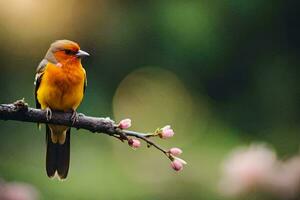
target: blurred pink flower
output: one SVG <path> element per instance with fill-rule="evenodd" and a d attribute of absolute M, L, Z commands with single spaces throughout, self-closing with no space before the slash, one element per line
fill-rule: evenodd
<path fill-rule="evenodd" d="M 122 120 L 121 120 L 118 126 L 118 127 L 122 129 L 126 129 L 130 127 L 131 127 L 131 119 L 124 119 Z"/>
<path fill-rule="evenodd" d="M 279 163 L 272 175 L 267 181 L 267 189 L 272 192 L 278 195 L 283 197 L 292 199 L 296 197 L 300 192 L 300 156 L 298 155 L 297 155 L 283 162 L 279 162 Z"/>
<path fill-rule="evenodd" d="M 169 153 L 175 156 L 180 156 L 178 155 L 182 154 L 182 150 L 179 148 L 173 147 L 175 148 L 171 148 L 169 151 Z"/>
<path fill-rule="evenodd" d="M 130 146 L 134 149 L 136 149 L 140 147 L 141 146 L 141 142 L 137 139 L 129 139 L 128 142 L 129 146 Z"/>
<path fill-rule="evenodd" d="M 168 138 L 173 137 L 174 133 L 173 128 L 172 130 L 170 125 L 166 125 L 166 126 L 162 128 L 160 133 L 159 136 L 164 139 Z"/>
<path fill-rule="evenodd" d="M 247 148 L 239 148 L 233 151 L 223 165 L 223 174 L 222 178 L 220 182 L 220 187 L 221 191 L 226 195 L 237 195 L 248 192 L 255 188 L 260 188 L 260 186 L 264 187 L 266 179 L 267 181 L 274 170 L 277 162 L 275 153 L 264 145 L 260 144 L 254 144 Z"/>
<path fill-rule="evenodd" d="M 0 199 L 3 200 L 35 200 L 39 199 L 39 195 L 36 189 L 32 186 L 28 184 L 22 183 L 0 183 Z"/>
<path fill-rule="evenodd" d="M 264 145 L 252 145 L 248 148 L 240 148 L 232 152 L 231 156 L 225 162 L 223 168 L 223 175 L 220 186 L 221 191 L 226 195 L 231 195 L 235 196 L 244 193 L 252 191 L 254 188 L 260 191 L 271 193 L 283 199 L 295 199 L 300 193 L 300 155 L 297 155 L 285 161 L 281 161 L 277 160 L 274 152 L 269 149 Z"/>

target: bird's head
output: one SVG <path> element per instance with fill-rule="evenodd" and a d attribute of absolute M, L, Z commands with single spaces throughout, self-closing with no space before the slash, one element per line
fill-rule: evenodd
<path fill-rule="evenodd" d="M 58 40 L 54 42 L 53 42 L 50 47 L 45 57 L 48 61 L 55 63 L 61 63 L 66 62 L 70 60 L 79 61 L 81 58 L 89 56 L 90 55 L 86 52 L 80 49 L 79 45 L 75 42 L 68 40 Z"/>

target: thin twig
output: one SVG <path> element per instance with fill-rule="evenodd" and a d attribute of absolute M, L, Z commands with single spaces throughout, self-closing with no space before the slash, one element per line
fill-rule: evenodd
<path fill-rule="evenodd" d="M 127 136 L 131 136 L 142 139 L 143 140 L 148 144 L 155 147 L 162 152 L 168 156 L 168 152 L 158 145 L 156 144 L 152 141 L 147 138 L 148 136 L 149 138 L 150 134 L 140 133 L 132 131 L 127 130 L 123 130 L 123 131 Z"/>

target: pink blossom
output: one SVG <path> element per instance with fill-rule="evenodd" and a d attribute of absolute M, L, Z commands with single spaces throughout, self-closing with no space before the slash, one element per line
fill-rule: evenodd
<path fill-rule="evenodd" d="M 176 171 L 181 171 L 183 169 L 183 165 L 180 161 L 175 159 L 175 160 L 171 162 L 171 167 Z"/>
<path fill-rule="evenodd" d="M 274 170 L 274 166 L 276 166 L 277 161 L 275 153 L 264 145 L 259 144 L 255 144 L 247 148 L 239 148 L 233 151 L 229 157 L 224 163 L 223 168 L 223 176 L 221 180 L 220 185 L 221 192 L 226 195 L 233 196 L 249 192 L 254 188 L 262 188 L 265 184 L 266 180 L 268 180 L 271 174 Z"/>
<path fill-rule="evenodd" d="M 253 144 L 247 148 L 239 148 L 233 151 L 226 162 L 224 163 L 223 170 L 223 175 L 220 183 L 220 188 L 222 193 L 229 196 L 237 196 L 246 193 L 252 192 L 254 189 L 263 192 L 274 193 L 272 194 L 283 199 L 295 199 L 300 192 L 300 155 L 296 155 L 285 161 L 278 160 L 275 153 L 264 145 Z"/>
<path fill-rule="evenodd" d="M 184 160 L 177 157 L 174 157 L 174 159 L 171 163 L 171 167 L 176 171 L 180 171 L 182 170 L 184 165 L 187 164 Z"/>
<path fill-rule="evenodd" d="M 131 127 L 131 119 L 124 119 L 122 120 L 121 120 L 118 126 L 119 128 L 124 129 L 129 129 L 127 128 Z"/>
<path fill-rule="evenodd" d="M 32 186 L 28 184 L 12 182 L 13 183 L 0 183 L 0 199 L 3 200 L 35 200 L 39 199 L 39 194 L 37 190 Z"/>
<path fill-rule="evenodd" d="M 128 142 L 129 146 L 130 146 L 134 149 L 136 149 L 140 147 L 141 146 L 141 142 L 137 139 L 129 139 Z"/>
<path fill-rule="evenodd" d="M 178 155 L 182 154 L 182 150 L 179 148 L 173 147 L 175 148 L 171 148 L 169 151 L 169 153 L 175 156 L 180 156 Z"/>
<path fill-rule="evenodd" d="M 285 197 L 289 199 L 294 199 L 300 192 L 300 156 L 296 154 L 296 156 L 290 158 L 290 159 L 283 161 L 279 161 L 277 166 L 272 175 L 267 181 L 266 179 L 267 185 L 267 189 L 272 192 L 278 195 L 278 196 Z"/>
<path fill-rule="evenodd" d="M 168 125 L 162 128 L 160 133 L 159 136 L 164 139 L 168 138 L 173 137 L 174 133 L 173 128 L 172 130 L 170 125 Z"/>

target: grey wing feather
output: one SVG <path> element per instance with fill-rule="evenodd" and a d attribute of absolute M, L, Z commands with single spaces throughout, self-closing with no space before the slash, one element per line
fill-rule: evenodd
<path fill-rule="evenodd" d="M 38 66 L 36 70 L 36 74 L 34 83 L 35 87 L 35 96 L 36 108 L 41 108 L 41 106 L 39 102 L 38 101 L 37 96 L 37 92 L 40 85 L 41 80 L 45 70 L 46 66 L 48 62 L 46 59 L 43 59 Z"/>
<path fill-rule="evenodd" d="M 41 104 L 39 102 L 37 98 L 37 92 L 41 82 L 43 74 L 44 74 L 45 69 L 48 62 L 46 59 L 43 59 L 38 66 L 36 70 L 35 81 L 34 80 L 35 90 L 35 98 L 36 108 L 40 109 L 41 108 Z M 41 127 L 39 123 L 37 125 L 39 130 L 40 128 L 41 130 Z"/>

